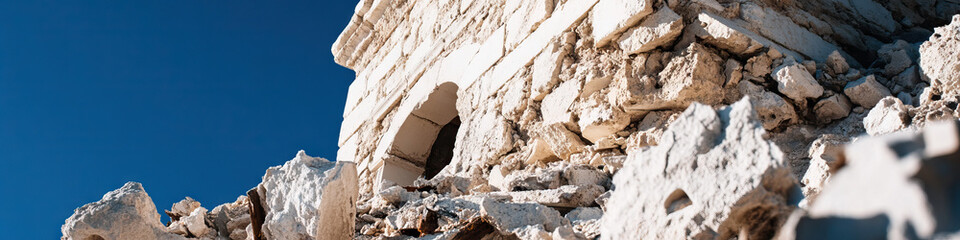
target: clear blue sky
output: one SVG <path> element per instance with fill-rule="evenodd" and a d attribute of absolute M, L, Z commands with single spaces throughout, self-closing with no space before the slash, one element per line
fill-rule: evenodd
<path fill-rule="evenodd" d="M 103 194 L 130 181 L 141 181 L 161 211 L 185 196 L 192 196 L 209 208 L 233 200 L 258 183 L 267 167 L 285 163 L 301 148 L 311 155 L 335 159 L 338 133 L 347 88 L 355 73 L 334 63 L 329 49 L 351 16 L 356 0 L 260 1 L 219 1 L 173 0 L 154 1 L 46 0 L 0 0 L 0 209 L 0 239 L 59 239 L 61 226 L 75 208 L 100 199 Z"/>

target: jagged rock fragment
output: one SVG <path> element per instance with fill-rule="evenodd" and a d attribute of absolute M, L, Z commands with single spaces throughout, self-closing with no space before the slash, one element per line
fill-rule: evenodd
<path fill-rule="evenodd" d="M 880 135 L 894 132 L 905 128 L 910 122 L 910 118 L 907 107 L 897 98 L 888 96 L 882 99 L 868 114 L 863 120 L 866 132 L 871 135 Z"/>
<path fill-rule="evenodd" d="M 351 162 L 331 162 L 321 158 L 310 157 L 304 151 L 300 151 L 295 158 L 280 166 L 271 167 L 263 177 L 262 183 L 258 186 L 257 191 L 261 199 L 266 215 L 262 228 L 264 236 L 268 239 L 349 239 L 353 237 L 356 211 L 356 202 L 359 193 L 357 175 L 355 164 Z"/>
<path fill-rule="evenodd" d="M 797 102 L 805 102 L 807 98 L 815 98 L 821 96 L 824 89 L 808 71 L 804 66 L 798 63 L 792 63 L 783 65 L 774 70 L 773 76 L 774 80 L 778 83 L 777 87 L 780 92 Z"/>
<path fill-rule="evenodd" d="M 755 113 L 748 100 L 745 99 L 717 111 L 708 106 L 694 103 L 668 128 L 658 146 L 630 153 L 626 166 L 613 178 L 616 189 L 606 204 L 601 226 L 601 237 L 605 239 L 662 239 L 705 238 L 726 239 L 739 236 L 761 239 L 771 238 L 791 208 L 788 200 L 796 182 L 785 165 L 783 154 L 775 144 L 764 139 L 765 132 L 756 118 Z"/>
<path fill-rule="evenodd" d="M 857 104 L 866 108 L 872 108 L 883 98 L 891 95 L 888 89 L 879 83 L 876 79 L 874 75 L 868 75 L 858 80 L 847 83 L 844 89 L 844 94 L 848 96 L 852 102 Z"/>
<path fill-rule="evenodd" d="M 744 81 L 739 84 L 738 88 L 741 94 L 745 96 L 750 96 L 749 100 L 756 110 L 758 116 L 762 122 L 765 130 L 772 130 L 782 126 L 789 125 L 798 122 L 798 117 L 794 108 L 791 104 L 785 101 L 780 95 L 766 90 L 762 87 L 755 84 L 749 81 Z"/>
<path fill-rule="evenodd" d="M 817 117 L 818 121 L 827 122 L 843 118 L 849 115 L 852 108 L 851 104 L 847 97 L 841 94 L 835 94 L 831 96 L 818 101 L 814 107 L 814 111 Z"/>
<path fill-rule="evenodd" d="M 960 15 L 954 15 L 950 24 L 948 25 L 935 28 L 934 34 L 925 42 L 920 47 L 920 59 L 919 63 L 922 73 L 922 77 L 929 82 L 933 88 L 945 94 L 956 95 L 960 94 L 960 73 L 960 60 L 956 56 L 960 55 L 960 19 Z"/>
<path fill-rule="evenodd" d="M 723 91 L 718 91 L 724 83 L 723 68 L 723 60 L 712 51 L 699 44 L 692 44 L 671 60 L 659 74 L 656 85 L 661 87 L 653 89 L 645 89 L 645 94 L 640 95 L 640 100 L 634 104 L 625 108 L 629 110 L 650 110 L 683 108 L 695 101 L 707 104 L 718 104 L 723 98 Z"/>
<path fill-rule="evenodd" d="M 607 45 L 610 41 L 614 40 L 623 32 L 628 28 L 635 25 L 645 17 L 653 12 L 653 0 L 628 1 L 612 0 L 601 0 L 593 7 L 592 14 L 592 35 L 594 40 L 595 46 L 600 47 Z"/>
<path fill-rule="evenodd" d="M 187 239 L 182 236 L 167 232 L 160 221 L 160 217 L 153 202 L 140 183 L 128 182 L 122 187 L 105 194 L 101 200 L 96 202 L 87 204 L 75 210 L 73 215 L 67 219 L 61 229 L 64 240 L 128 239 L 158 240 Z"/>
<path fill-rule="evenodd" d="M 618 44 L 623 51 L 629 54 L 635 54 L 649 51 L 667 44 L 674 40 L 680 35 L 683 28 L 683 18 L 668 7 L 663 7 L 645 18 L 638 25 L 631 29 L 626 31 L 618 40 Z"/>

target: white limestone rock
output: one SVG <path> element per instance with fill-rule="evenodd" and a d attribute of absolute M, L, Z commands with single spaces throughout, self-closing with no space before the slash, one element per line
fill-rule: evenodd
<path fill-rule="evenodd" d="M 571 111 L 571 107 L 578 98 L 581 92 L 582 86 L 582 81 L 576 80 L 569 80 L 562 83 L 543 99 L 541 106 L 541 111 L 544 122 L 548 124 L 558 123 L 562 123 L 572 127 L 575 123 Z"/>
<path fill-rule="evenodd" d="M 906 128 L 910 123 L 910 118 L 907 107 L 902 103 L 900 99 L 890 96 L 889 96 L 882 99 L 868 114 L 863 120 L 864 127 L 867 133 L 873 136 L 891 133 Z"/>
<path fill-rule="evenodd" d="M 529 227 L 537 227 L 547 232 L 551 232 L 562 226 L 570 226 L 569 221 L 561 216 L 559 212 L 549 207 L 535 203 L 516 203 L 502 202 L 489 198 L 483 198 L 478 203 L 480 206 L 480 214 L 487 217 L 493 226 L 500 231 L 504 235 L 520 233 Z"/>
<path fill-rule="evenodd" d="M 753 54 L 757 52 L 765 46 L 762 42 L 766 42 L 763 38 L 741 27 L 730 20 L 705 12 L 699 14 L 695 23 L 700 25 L 700 29 L 694 29 L 691 33 L 708 45 L 715 46 L 741 56 L 745 56 Z"/>
<path fill-rule="evenodd" d="M 577 122 L 582 136 L 593 143 L 598 143 L 601 139 L 609 137 L 624 129 L 630 122 L 630 116 L 619 107 L 611 105 L 610 103 L 596 98 L 592 98 L 582 105 L 578 115 L 579 118 Z"/>
<path fill-rule="evenodd" d="M 770 239 L 778 226 L 776 222 L 785 218 L 792 208 L 788 202 L 789 194 L 795 187 L 796 181 L 785 164 L 783 154 L 773 142 L 764 139 L 765 132 L 756 117 L 749 100 L 745 99 L 717 111 L 703 104 L 693 104 L 668 128 L 658 146 L 630 153 L 624 168 L 614 178 L 615 190 L 606 204 L 606 214 L 602 217 L 601 239 L 673 239 L 692 238 L 725 239 L 738 236 L 753 239 Z"/>
<path fill-rule="evenodd" d="M 793 106 L 784 100 L 780 95 L 766 90 L 762 87 L 755 84 L 749 81 L 741 81 L 738 86 L 740 93 L 745 96 L 749 96 L 749 100 L 756 110 L 758 116 L 763 124 L 764 129 L 771 130 L 784 126 L 795 124 L 799 118 Z"/>
<path fill-rule="evenodd" d="M 852 102 L 865 108 L 873 108 L 883 97 L 892 96 L 889 90 L 878 82 L 873 74 L 867 76 L 863 77 L 858 80 L 847 83 L 844 89 L 844 94 L 848 96 Z"/>
<path fill-rule="evenodd" d="M 628 101 L 635 104 L 623 107 L 628 111 L 645 111 L 663 109 L 673 109 L 684 108 L 694 101 L 706 104 L 719 104 L 723 98 L 722 86 L 725 82 L 724 75 L 724 61 L 711 50 L 699 44 L 692 44 L 673 58 L 669 62 L 659 74 L 657 81 L 660 88 L 647 88 L 633 95 L 640 99 L 633 101 Z"/>
<path fill-rule="evenodd" d="M 67 219 L 61 229 L 64 240 L 118 239 L 168 240 L 181 239 L 187 239 L 182 236 L 167 232 L 160 221 L 160 217 L 152 200 L 147 194 L 140 183 L 128 182 L 122 187 L 105 194 L 100 201 L 88 204 L 76 209 L 73 215 Z"/>
<path fill-rule="evenodd" d="M 638 25 L 631 29 L 626 31 L 617 41 L 619 46 L 625 53 L 634 54 L 646 52 L 665 45 L 671 42 L 681 34 L 683 27 L 683 18 L 668 7 L 663 7 L 645 18 Z"/>
<path fill-rule="evenodd" d="M 593 29 L 592 33 L 594 41 L 595 47 L 603 47 L 613 40 L 617 39 L 620 33 L 624 32 L 626 29 L 635 25 L 645 17 L 653 12 L 653 0 L 628 1 L 616 0 L 600 0 L 593 8 L 591 15 L 592 17 Z"/>
<path fill-rule="evenodd" d="M 791 63 L 789 64 L 784 64 L 773 71 L 774 77 L 778 84 L 778 90 L 790 98 L 797 102 L 805 102 L 807 98 L 817 98 L 823 94 L 823 88 L 817 81 L 807 70 L 804 66 L 798 63 Z"/>
<path fill-rule="evenodd" d="M 263 177 L 263 181 L 257 188 L 266 215 L 262 229 L 265 237 L 269 239 L 348 239 L 353 238 L 356 212 L 356 202 L 359 192 L 356 165 L 351 162 L 331 162 L 325 159 L 311 157 L 301 150 L 295 158 L 280 166 L 271 167 Z"/>
<path fill-rule="evenodd" d="M 960 15 L 954 15 L 950 24 L 945 26 L 935 28 L 934 34 L 925 42 L 920 47 L 920 57 L 919 64 L 922 72 L 921 77 L 931 83 L 931 86 L 939 92 L 952 95 L 956 95 L 960 94 L 960 73 L 960 61 L 957 57 L 960 53 Z"/>

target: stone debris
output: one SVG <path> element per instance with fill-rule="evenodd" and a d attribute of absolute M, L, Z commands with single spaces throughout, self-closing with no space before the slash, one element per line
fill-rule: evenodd
<path fill-rule="evenodd" d="M 260 184 L 235 201 L 211 209 L 188 197 L 165 212 L 171 221 L 162 226 L 153 203 L 139 185 L 132 183 L 78 209 L 62 228 L 64 239 L 478 239 L 700 239 L 945 238 L 959 236 L 953 176 L 941 170 L 954 168 L 956 130 L 939 123 L 960 118 L 960 43 L 960 4 L 953 1 L 757 1 L 673 0 L 399 1 L 361 0 L 331 50 L 337 63 L 357 72 L 348 90 L 335 163 L 301 153 L 284 165 L 268 169 Z"/>

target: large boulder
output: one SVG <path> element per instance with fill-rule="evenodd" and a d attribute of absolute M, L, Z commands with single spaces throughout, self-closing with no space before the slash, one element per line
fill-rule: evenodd
<path fill-rule="evenodd" d="M 167 232 L 160 221 L 160 217 L 153 202 L 139 182 L 128 182 L 123 187 L 106 193 L 100 201 L 87 204 L 75 210 L 74 214 L 68 218 L 62 228 L 63 240 L 92 240 L 125 239 L 160 240 L 175 239 L 187 239 L 179 235 Z"/>
<path fill-rule="evenodd" d="M 799 190 L 785 162 L 783 154 L 774 142 L 764 139 L 765 131 L 748 99 L 744 99 L 730 106 L 715 111 L 711 106 L 694 103 L 665 132 L 658 146 L 629 153 L 627 163 L 614 177 L 615 190 L 605 206 L 606 210 L 601 226 L 601 238 L 606 239 L 726 239 L 744 235 L 752 239 L 766 239 L 772 237 L 782 222 L 793 208 L 790 203 Z"/>
<path fill-rule="evenodd" d="M 300 151 L 295 158 L 282 165 L 269 168 L 257 190 L 262 206 L 266 214 L 262 227 L 262 231 L 266 239 L 353 239 L 356 213 L 356 202 L 359 193 L 356 167 L 354 163 L 341 161 L 332 162 L 325 159 L 308 156 L 304 151 Z"/>

